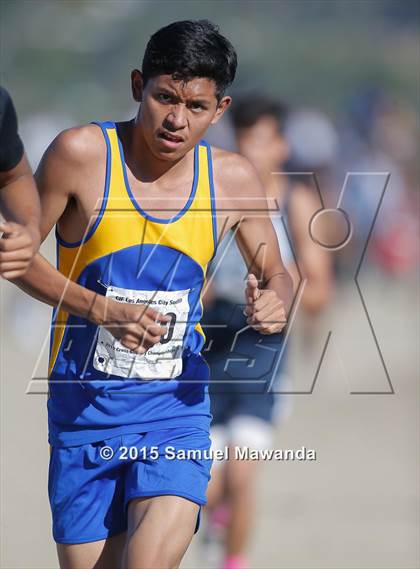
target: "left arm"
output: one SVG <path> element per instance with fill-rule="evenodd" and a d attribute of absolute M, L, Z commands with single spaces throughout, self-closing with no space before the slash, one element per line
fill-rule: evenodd
<path fill-rule="evenodd" d="M 236 225 L 236 241 L 249 270 L 249 275 L 245 293 L 247 305 L 246 311 L 249 325 L 263 334 L 270 334 L 279 332 L 284 328 L 293 300 L 293 287 L 292 280 L 282 260 L 276 233 L 270 218 L 269 209 L 265 193 L 261 183 L 253 167 L 245 160 L 241 158 L 241 174 L 237 176 L 241 197 L 239 203 L 243 212 L 240 221 Z"/>

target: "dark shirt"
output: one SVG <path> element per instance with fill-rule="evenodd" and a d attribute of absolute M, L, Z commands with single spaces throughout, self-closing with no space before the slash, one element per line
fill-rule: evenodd
<path fill-rule="evenodd" d="M 0 87 L 0 171 L 7 171 L 12 169 L 19 163 L 23 156 L 24 150 L 23 144 L 18 133 L 17 118 L 15 109 L 11 97 L 4 88 Z"/>

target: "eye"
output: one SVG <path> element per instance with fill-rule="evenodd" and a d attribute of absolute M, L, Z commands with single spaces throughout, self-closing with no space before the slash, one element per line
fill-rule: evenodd
<path fill-rule="evenodd" d="M 192 102 L 190 106 L 193 111 L 196 112 L 200 112 L 206 109 L 205 108 L 202 104 L 203 103 L 197 102 Z"/>
<path fill-rule="evenodd" d="M 169 94 L 165 93 L 158 93 L 157 96 L 158 101 L 165 103 L 170 102 L 171 98 L 171 97 Z"/>

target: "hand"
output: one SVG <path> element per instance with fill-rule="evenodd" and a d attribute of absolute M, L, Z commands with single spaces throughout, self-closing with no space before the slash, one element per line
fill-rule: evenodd
<path fill-rule="evenodd" d="M 257 279 L 253 274 L 249 274 L 245 293 L 246 307 L 244 312 L 247 317 L 247 324 L 262 334 L 266 335 L 280 332 L 285 326 L 287 321 L 286 312 L 284 304 L 278 297 L 275 291 L 270 289 L 259 289 Z"/>
<path fill-rule="evenodd" d="M 8 222 L 4 223 L 0 223 L 0 233 L 4 233 L 0 239 L 0 276 L 9 280 L 17 278 L 25 274 L 31 263 L 39 247 L 40 241 L 39 231 L 29 226 L 24 226 L 14 222 Z"/>
<path fill-rule="evenodd" d="M 164 324 L 171 321 L 171 317 L 162 314 L 144 305 L 137 306 L 126 303 L 117 302 L 117 301 L 103 297 L 105 302 L 106 318 L 101 323 L 122 345 L 134 352 L 141 355 L 147 352 L 148 349 L 160 342 L 163 336 L 167 334 L 168 329 Z"/>

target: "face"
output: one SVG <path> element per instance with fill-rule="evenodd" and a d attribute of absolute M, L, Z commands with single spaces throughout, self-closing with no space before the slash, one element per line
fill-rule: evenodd
<path fill-rule="evenodd" d="M 141 72 L 137 70 L 132 72 L 132 86 L 134 99 L 141 103 L 138 116 L 138 121 L 141 125 L 144 138 L 152 154 L 158 158 L 173 161 L 179 159 L 189 151 L 203 136 L 210 124 L 214 124 L 219 120 L 230 103 L 230 97 L 223 97 L 219 103 L 216 97 L 216 85 L 212 80 L 205 78 L 194 78 L 187 82 L 173 79 L 171 75 L 160 75 L 149 80 L 144 87 Z"/>
<path fill-rule="evenodd" d="M 289 155 L 289 149 L 285 139 L 281 134 L 277 120 L 273 117 L 268 115 L 260 118 L 252 127 L 240 129 L 237 134 L 237 142 L 239 152 L 248 159 L 256 167 L 258 171 L 266 173 L 275 171 L 285 163 Z"/>

